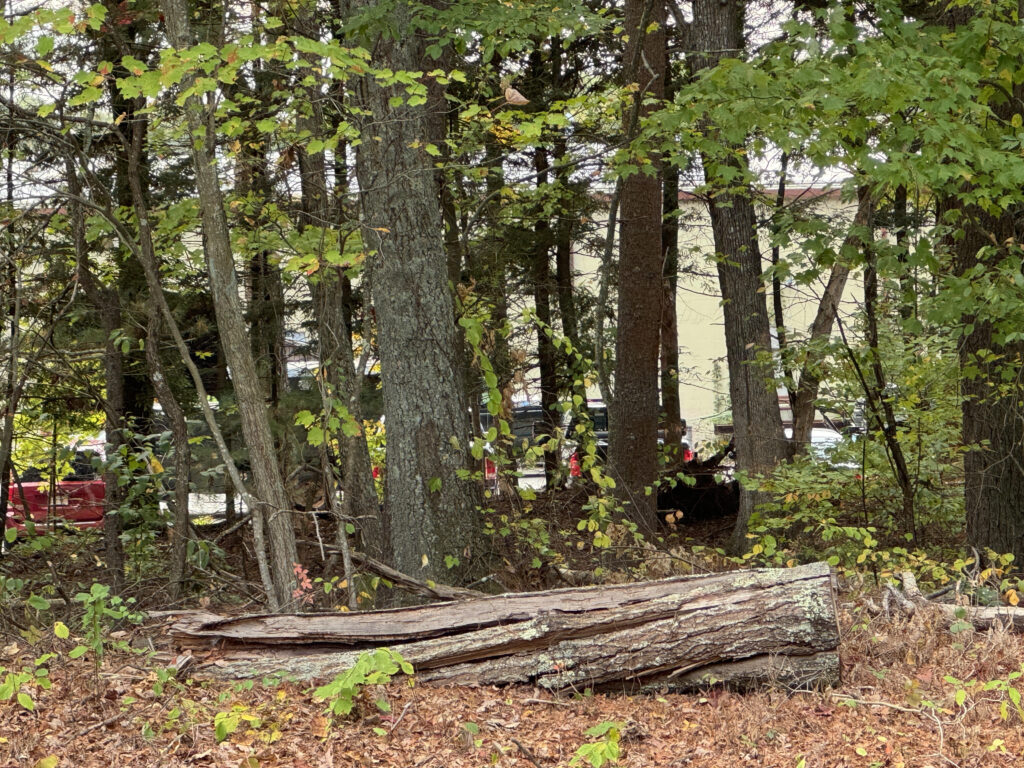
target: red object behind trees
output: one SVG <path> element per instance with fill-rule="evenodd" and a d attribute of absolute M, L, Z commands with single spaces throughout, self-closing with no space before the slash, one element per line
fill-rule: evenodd
<path fill-rule="evenodd" d="M 99 479 L 75 481 L 59 481 L 54 484 L 54 498 L 50 499 L 50 482 L 12 482 L 9 489 L 7 517 L 4 528 L 15 528 L 20 531 L 26 531 L 26 508 L 31 519 L 37 526 L 53 523 L 81 528 L 94 528 L 103 526 L 105 487 L 104 480 Z"/>

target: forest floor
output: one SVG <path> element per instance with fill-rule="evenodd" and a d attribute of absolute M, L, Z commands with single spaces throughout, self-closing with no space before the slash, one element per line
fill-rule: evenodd
<path fill-rule="evenodd" d="M 33 712 L 10 701 L 0 702 L 0 767 L 209 766 L 230 768 L 313 767 L 476 768 L 487 765 L 543 768 L 569 765 L 580 745 L 601 740 L 585 731 L 607 721 L 621 724 L 621 766 L 683 766 L 725 768 L 742 765 L 786 768 L 856 766 L 1018 766 L 1024 754 L 1024 720 L 1005 692 L 987 681 L 1010 681 L 1024 658 L 1024 640 L 1004 631 L 953 634 L 928 617 L 863 623 L 857 605 L 846 605 L 842 621 L 843 682 L 838 688 L 805 692 L 767 690 L 742 694 L 714 689 L 699 695 L 575 695 L 555 697 L 542 690 L 413 686 L 404 678 L 363 691 L 353 718 L 330 720 L 309 686 L 286 683 L 254 685 L 193 680 L 159 682 L 159 663 L 139 654 L 110 650 L 98 669 L 87 657 L 71 662 L 64 654 L 72 642 L 40 637 L 33 647 L 19 640 L 3 648 L 0 663 L 9 670 L 32 669 L 37 658 L 51 649 L 63 654 L 50 662 L 51 689 L 21 686 L 33 698 Z M 133 644 L 167 648 L 166 621 L 133 630 Z M 233 717 L 238 729 L 218 743 L 215 722 Z M 390 713 L 380 712 L 372 701 L 386 700 Z"/>
<path fill-rule="evenodd" d="M 310 685 L 275 681 L 235 683 L 203 679 L 201 657 L 188 678 L 177 679 L 165 669 L 176 655 L 168 633 L 173 617 L 155 617 L 106 635 L 101 663 L 92 650 L 76 660 L 67 656 L 83 636 L 81 608 L 70 596 L 103 576 L 98 541 L 76 536 L 72 550 L 4 560 L 4 576 L 24 580 L 23 594 L 40 582 L 60 585 L 50 610 L 40 612 L 26 600 L 0 608 L 0 768 L 139 768 L 155 766 L 214 766 L 228 768 L 481 768 L 488 765 L 521 768 L 566 768 L 601 764 L 587 760 L 573 762 L 579 747 L 605 739 L 586 733 L 600 724 L 614 723 L 621 736 L 617 766 L 720 768 L 763 766 L 770 768 L 917 768 L 1011 766 L 1024 762 L 1024 710 L 1019 707 L 1024 637 L 1003 630 L 954 632 L 940 618 L 920 612 L 912 618 L 872 618 L 864 608 L 864 592 L 840 594 L 842 684 L 835 688 L 809 691 L 764 690 L 742 693 L 713 689 L 695 695 L 594 695 L 585 690 L 558 696 L 532 688 L 429 687 L 400 676 L 387 685 L 364 688 L 351 717 L 331 719 Z M 225 612 L 252 612 L 259 606 L 238 596 L 259 590 L 215 572 L 205 586 L 201 606 Z M 132 587 L 142 609 L 167 608 L 166 573 L 152 564 L 150 574 L 136 574 Z M 514 559 L 510 543 L 504 587 L 521 590 L 564 585 L 522 575 L 535 572 Z M 537 501 L 532 512 L 543 519 L 579 519 L 579 505 L 563 498 Z M 687 529 L 687 535 L 709 544 L 731 531 L 731 521 L 717 520 Z M 496 510 L 497 521 L 516 518 L 511 508 Z M 48 669 L 49 688 L 38 684 L 37 670 Z M 664 576 L 654 558 L 646 577 Z M 222 606 L 217 595 L 233 596 Z"/>

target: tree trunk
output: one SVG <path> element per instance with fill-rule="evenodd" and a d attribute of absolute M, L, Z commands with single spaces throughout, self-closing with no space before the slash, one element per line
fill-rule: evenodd
<path fill-rule="evenodd" d="M 917 483 L 910 473 L 899 436 L 899 427 L 891 398 L 887 393 L 888 380 L 884 370 L 879 342 L 879 325 L 877 315 L 878 295 L 878 256 L 872 247 L 867 247 L 865 255 L 864 296 L 865 330 L 871 377 L 871 382 L 861 373 L 862 382 L 876 429 L 882 434 L 884 447 L 901 493 L 901 508 L 897 520 L 900 532 L 910 534 L 912 543 L 916 538 L 915 501 Z"/>
<path fill-rule="evenodd" d="M 105 390 L 103 403 L 104 413 L 105 449 L 108 458 L 117 453 L 123 443 L 124 390 L 121 351 L 115 340 L 117 332 L 121 330 L 120 304 L 117 290 L 104 286 L 92 271 L 86 237 L 86 224 L 81 181 L 73 161 L 69 156 L 66 160 L 68 189 L 72 198 L 69 202 L 72 236 L 78 267 L 79 279 L 87 296 L 99 315 L 104 341 L 103 359 Z M 106 471 L 103 476 L 105 488 L 104 501 L 104 556 L 114 591 L 119 591 L 124 582 L 124 557 L 121 539 L 122 525 L 120 510 L 123 494 L 116 472 Z"/>
<path fill-rule="evenodd" d="M 256 508 L 252 509 L 254 526 L 266 526 L 269 535 L 271 576 L 274 590 L 267 596 L 272 609 L 279 610 L 294 603 L 295 578 L 293 569 L 298 557 L 288 500 L 274 450 L 274 443 L 262 391 L 249 345 L 248 332 L 241 306 L 230 238 L 217 171 L 215 150 L 216 140 L 206 108 L 197 96 L 189 96 L 184 103 L 193 166 L 199 198 L 205 250 L 218 327 L 229 365 L 257 492 Z M 188 4 L 183 0 L 161 0 L 160 4 L 166 23 L 169 41 L 175 48 L 182 49 L 191 44 Z M 194 78 L 189 74 L 183 83 L 186 89 Z"/>
<path fill-rule="evenodd" d="M 383 86 L 371 77 L 357 83 L 355 100 L 367 113 L 356 161 L 363 209 L 363 230 L 376 311 L 387 432 L 386 507 L 391 522 L 395 564 L 399 570 L 440 581 L 468 579 L 482 568 L 482 526 L 476 510 L 481 490 L 473 480 L 460 478 L 459 471 L 469 468 L 469 412 L 459 362 L 452 296 L 449 289 L 438 190 L 432 160 L 421 145 L 430 134 L 430 117 L 422 106 L 390 105 L 390 98 L 408 99 L 404 86 Z M 391 16 L 397 35 L 377 38 L 369 47 L 374 51 L 374 65 L 397 71 L 416 71 L 424 68 L 423 40 L 411 30 L 413 10 L 409 2 L 398 2 Z M 353 9 L 374 5 L 368 0 L 358 0 Z"/>
<path fill-rule="evenodd" d="M 187 546 L 190 530 L 189 497 L 190 484 L 191 452 L 185 414 L 169 385 L 160 356 L 159 347 L 162 323 L 159 306 L 156 298 L 151 298 L 148 303 L 150 313 L 146 349 L 152 380 L 157 397 L 169 421 L 174 449 L 174 479 L 173 526 L 169 531 L 172 547 L 170 582 L 171 598 L 176 600 L 182 597 L 187 576 Z"/>
<path fill-rule="evenodd" d="M 1024 463 L 1020 460 L 1024 437 L 1024 390 L 1019 373 L 1024 367 L 1024 341 L 1005 342 L 1002 337 L 1007 331 L 995 328 L 1001 317 L 986 316 L 986 302 L 975 297 L 979 312 L 966 312 L 963 321 L 970 329 L 959 346 L 961 366 L 965 373 L 961 381 L 964 444 L 969 447 L 964 457 L 967 543 L 982 551 L 987 547 L 999 553 L 1014 553 L 1014 563 L 1024 563 Z M 1014 272 L 1020 269 L 1019 221 L 1022 213 L 1018 206 L 997 216 L 976 205 L 965 205 L 953 194 L 940 201 L 940 220 L 953 211 L 962 234 L 952 242 L 955 275 L 970 275 L 981 265 L 994 272 L 1004 260 Z M 1008 124 L 1021 114 L 1024 85 L 1015 83 L 1011 99 L 997 100 L 993 107 L 996 117 Z M 976 9 L 969 5 L 946 10 L 943 21 L 952 29 L 969 22 Z M 1018 16 L 1024 12 L 1024 3 L 1018 3 Z M 959 191 L 969 196 L 972 189 L 966 187 Z"/>
<path fill-rule="evenodd" d="M 808 344 L 812 348 L 802 368 L 791 405 L 793 414 L 792 442 L 795 454 L 803 450 L 810 444 L 819 386 L 822 378 L 820 357 L 813 351 L 816 344 L 824 343 L 830 337 L 850 271 L 849 262 L 842 252 L 852 249 L 864 249 L 863 230 L 871 225 L 875 199 L 867 186 L 858 188 L 858 208 L 849 230 L 839 250 L 839 258 L 833 266 L 810 329 Z"/>
<path fill-rule="evenodd" d="M 626 515 L 646 533 L 652 533 L 657 527 L 655 495 L 644 491 L 657 483 L 658 369 L 662 298 L 662 193 L 659 173 L 636 172 L 622 181 L 615 382 L 615 397 L 609 405 L 609 469 L 616 480 L 616 494 L 627 504 Z M 645 98 L 663 99 L 665 82 L 665 10 L 663 0 L 626 0 L 624 25 L 630 34 L 625 53 L 626 81 L 639 88 L 633 96 L 638 104 Z M 641 168 L 658 167 L 658 159 L 647 155 L 636 162 Z M 632 114 L 624 119 L 625 134 L 631 134 Z M 652 106 L 640 106 L 640 115 L 650 113 Z"/>
<path fill-rule="evenodd" d="M 681 461 L 681 451 L 680 444 L 686 434 L 686 426 L 681 417 L 681 405 L 679 393 L 679 338 L 676 294 L 678 279 L 679 249 L 679 167 L 670 163 L 664 169 L 662 237 L 663 260 L 662 273 L 662 301 L 660 335 L 660 382 L 665 448 L 671 465 L 678 466 Z M 671 102 L 674 92 L 670 79 L 670 68 L 666 63 L 666 100 Z"/>
<path fill-rule="evenodd" d="M 544 417 L 539 425 L 540 431 L 536 436 L 543 440 L 552 434 L 554 425 L 554 408 L 558 399 L 558 387 L 556 365 L 556 350 L 551 336 L 552 328 L 550 251 L 552 238 L 550 222 L 543 212 L 546 207 L 543 196 L 550 194 L 548 153 L 545 148 L 539 147 L 534 150 L 534 167 L 537 174 L 537 191 L 540 196 L 541 208 L 535 225 L 532 260 L 532 283 L 535 307 L 539 323 L 537 330 L 538 365 L 540 377 L 541 404 Z M 544 473 L 547 486 L 552 487 L 560 468 L 560 458 L 556 451 L 544 451 Z"/>
<path fill-rule="evenodd" d="M 713 193 L 709 203 L 723 307 L 729 374 L 729 386 L 738 468 L 749 476 L 756 476 L 769 471 L 785 457 L 786 447 L 771 360 L 771 339 L 761 255 L 757 235 L 757 220 L 750 195 L 730 192 Z M 716 66 L 721 59 L 737 54 L 743 47 L 743 4 L 736 0 L 695 0 L 691 39 L 695 50 L 693 73 Z M 745 550 L 748 519 L 763 496 L 755 488 L 748 486 L 741 489 L 739 514 L 729 547 L 736 554 Z M 727 161 L 744 171 L 739 154 Z M 710 159 L 703 157 L 706 176 Z M 708 182 L 714 186 L 716 179 L 707 175 Z"/>
<path fill-rule="evenodd" d="M 573 238 L 572 197 L 569 189 L 570 179 L 570 167 L 565 163 L 567 152 L 567 138 L 560 134 L 554 143 L 553 157 L 555 164 L 556 181 L 561 199 L 558 209 L 559 214 L 556 232 L 555 276 L 557 288 L 558 307 L 561 323 L 563 336 L 569 340 L 575 353 L 580 351 L 579 325 L 575 303 L 572 270 L 572 246 Z M 574 382 L 570 381 L 567 390 Z"/>
<path fill-rule="evenodd" d="M 254 677 L 281 671 L 301 679 L 331 677 L 353 664 L 360 651 L 386 645 L 398 651 L 415 666 L 417 680 L 439 684 L 529 684 L 552 690 L 696 688 L 723 681 L 740 687 L 766 683 L 797 687 L 835 684 L 839 681 L 838 632 L 833 581 L 828 565 L 819 563 L 789 569 L 745 571 L 649 582 L 508 595 L 382 612 L 304 616 L 262 616 L 227 619 L 208 614 L 191 616 L 171 629 L 181 648 L 218 648 L 218 661 L 203 670 L 217 677 Z"/>
<path fill-rule="evenodd" d="M 319 345 L 318 356 L 323 373 L 321 385 L 322 402 L 325 413 L 344 407 L 358 425 L 362 425 L 361 376 L 355 369 L 351 329 L 348 325 L 344 303 L 344 270 L 321 261 L 320 269 L 309 280 Z M 364 434 L 361 430 L 355 435 L 338 434 L 331 436 L 336 439 L 344 490 L 336 532 L 337 544 L 345 543 L 347 521 L 356 519 L 364 549 L 378 559 L 391 560 L 391 551 L 388 527 L 382 517 L 373 479 L 371 462 Z M 302 228 L 315 227 L 322 231 L 321 242 L 326 244 L 339 235 L 331 228 L 352 223 L 338 218 L 346 215 L 342 206 L 331 206 L 324 152 L 310 154 L 301 148 L 298 155 L 302 201 L 299 221 Z M 299 117 L 296 124 L 299 130 L 307 130 L 312 138 L 323 138 L 326 127 L 319 88 L 306 90 L 310 113 Z M 294 19 L 295 31 L 309 39 L 319 39 L 320 31 L 311 6 L 300 5 Z M 347 182 L 347 173 L 335 174 L 335 179 L 343 183 Z M 330 494 L 334 479 L 325 477 L 326 489 Z"/>

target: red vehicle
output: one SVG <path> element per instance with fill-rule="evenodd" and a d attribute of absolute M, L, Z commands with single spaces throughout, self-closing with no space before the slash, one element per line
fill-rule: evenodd
<path fill-rule="evenodd" d="M 94 528 L 103 526 L 105 483 L 93 464 L 94 453 L 79 451 L 70 463 L 70 471 L 51 483 L 47 473 L 36 468 L 30 468 L 11 481 L 8 496 L 8 507 L 5 529 L 14 528 L 21 532 L 26 531 L 26 512 L 33 523 L 45 529 L 52 526 L 71 526 L 77 528 Z"/>

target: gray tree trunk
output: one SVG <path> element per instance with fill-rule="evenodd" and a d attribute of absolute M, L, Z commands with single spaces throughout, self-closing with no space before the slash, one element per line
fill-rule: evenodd
<path fill-rule="evenodd" d="M 324 264 L 309 282 L 319 341 L 319 360 L 325 374 L 324 408 L 343 405 L 358 423 L 362 424 L 361 391 L 361 373 L 355 370 L 351 332 L 344 309 L 344 270 Z M 341 509 L 344 519 L 338 520 L 337 541 L 343 543 L 348 519 L 356 519 L 363 549 L 373 557 L 384 560 L 391 560 L 390 531 L 381 512 L 372 474 L 372 467 L 365 437 L 361 432 L 353 436 L 337 435 L 338 457 L 343 475 L 344 497 Z M 345 223 L 334 218 L 342 209 L 332 206 L 328 187 L 325 157 L 323 152 L 311 155 L 301 149 L 298 155 L 302 200 L 300 222 L 303 227 L 314 227 L 323 229 L 325 245 L 329 236 L 338 236 L 330 228 Z M 309 89 L 307 99 L 310 113 L 299 117 L 296 127 L 310 131 L 310 137 L 324 137 L 325 125 L 319 90 Z M 297 32 L 311 39 L 319 39 L 320 31 L 310 8 L 301 8 L 294 21 Z"/>
<path fill-rule="evenodd" d="M 1024 463 L 1020 460 L 1024 442 L 1024 386 L 1019 375 L 1024 363 L 1024 342 L 1005 342 L 996 326 L 1000 319 L 985 315 L 984 302 L 979 302 L 980 313 L 966 312 L 963 321 L 971 328 L 959 347 L 962 366 L 972 372 L 961 379 L 964 444 L 970 448 L 964 457 L 967 542 L 982 551 L 987 547 L 999 553 L 1013 552 L 1016 564 L 1024 561 Z M 940 202 L 940 215 L 956 209 L 962 234 L 953 244 L 955 274 L 965 276 L 982 265 L 994 271 L 1004 261 L 1020 268 L 1019 226 L 1022 212 L 1018 206 L 996 217 L 979 206 L 967 206 L 952 196 Z M 1024 85 L 1018 84 L 1013 87 L 1013 98 L 1002 101 L 993 96 L 995 116 L 1008 123 L 1021 113 Z M 942 20 L 952 29 L 968 23 L 976 11 L 973 6 L 947 9 Z M 1018 13 L 1024 13 L 1024 2 L 1018 2 Z"/>
<path fill-rule="evenodd" d="M 768 472 L 784 458 L 787 451 L 770 357 L 771 339 L 761 255 L 757 235 L 757 221 L 751 196 L 745 194 L 713 193 L 709 202 L 724 315 L 732 413 L 738 468 L 750 476 Z M 694 51 L 693 73 L 716 66 L 721 59 L 738 55 L 743 48 L 743 3 L 738 0 L 694 0 L 694 18 L 690 38 Z M 739 513 L 729 549 L 737 554 L 746 548 L 747 522 L 762 494 L 749 487 L 741 487 Z"/>
<path fill-rule="evenodd" d="M 477 509 L 481 489 L 474 480 L 460 478 L 458 472 L 468 468 L 469 412 L 460 370 L 453 302 L 449 287 L 438 190 L 432 160 L 421 145 L 431 134 L 431 117 L 423 106 L 389 105 L 391 97 L 409 97 L 404 87 L 386 87 L 367 77 L 355 86 L 355 101 L 368 112 L 357 154 L 357 174 L 361 191 L 364 238 L 377 321 L 387 435 L 386 508 L 390 521 L 395 567 L 410 574 L 439 581 L 462 581 L 481 569 L 482 524 Z M 412 8 L 409 2 L 397 2 L 390 17 L 396 32 L 370 42 L 374 65 L 398 71 L 416 71 L 427 68 L 422 39 L 411 30 Z M 368 0 L 358 0 L 353 10 L 374 5 Z"/>
<path fill-rule="evenodd" d="M 659 362 L 662 297 L 662 209 L 663 203 L 660 174 L 637 172 L 622 181 L 615 380 L 615 396 L 609 407 L 609 468 L 616 481 L 616 494 L 627 504 L 626 515 L 647 534 L 656 530 L 656 494 L 644 491 L 658 482 L 657 450 Z M 634 83 L 639 89 L 634 96 L 638 103 L 647 98 L 662 99 L 665 91 L 665 8 L 662 0 L 626 0 L 625 25 L 630 34 L 625 53 L 627 83 Z M 635 115 L 629 115 L 624 119 L 625 133 L 631 136 Z M 653 107 L 643 106 L 639 114 L 647 114 Z"/>
<path fill-rule="evenodd" d="M 256 488 L 256 508 L 252 510 L 254 526 L 267 526 L 273 593 L 267 596 L 272 609 L 280 610 L 292 604 L 295 578 L 293 569 L 298 557 L 289 504 L 277 460 L 265 402 L 250 349 L 247 329 L 240 301 L 229 232 L 217 170 L 215 150 L 216 138 L 210 113 L 198 97 L 192 96 L 185 100 L 184 108 L 199 199 L 207 264 L 218 327 L 229 366 Z M 186 48 L 192 41 L 189 25 L 189 8 L 185 0 L 161 0 L 160 6 L 165 18 L 169 40 L 175 48 Z M 193 79 L 186 77 L 185 88 Z"/>
<path fill-rule="evenodd" d="M 858 189 L 858 208 L 848 233 L 839 249 L 840 257 L 833 266 L 810 329 L 808 344 L 812 345 L 826 341 L 831 335 L 851 267 L 842 252 L 850 248 L 863 248 L 863 229 L 871 225 L 875 200 L 867 186 Z M 821 381 L 820 356 L 812 353 L 802 367 L 792 404 L 793 418 L 792 442 L 795 454 L 802 451 L 810 444 L 819 386 Z"/>

